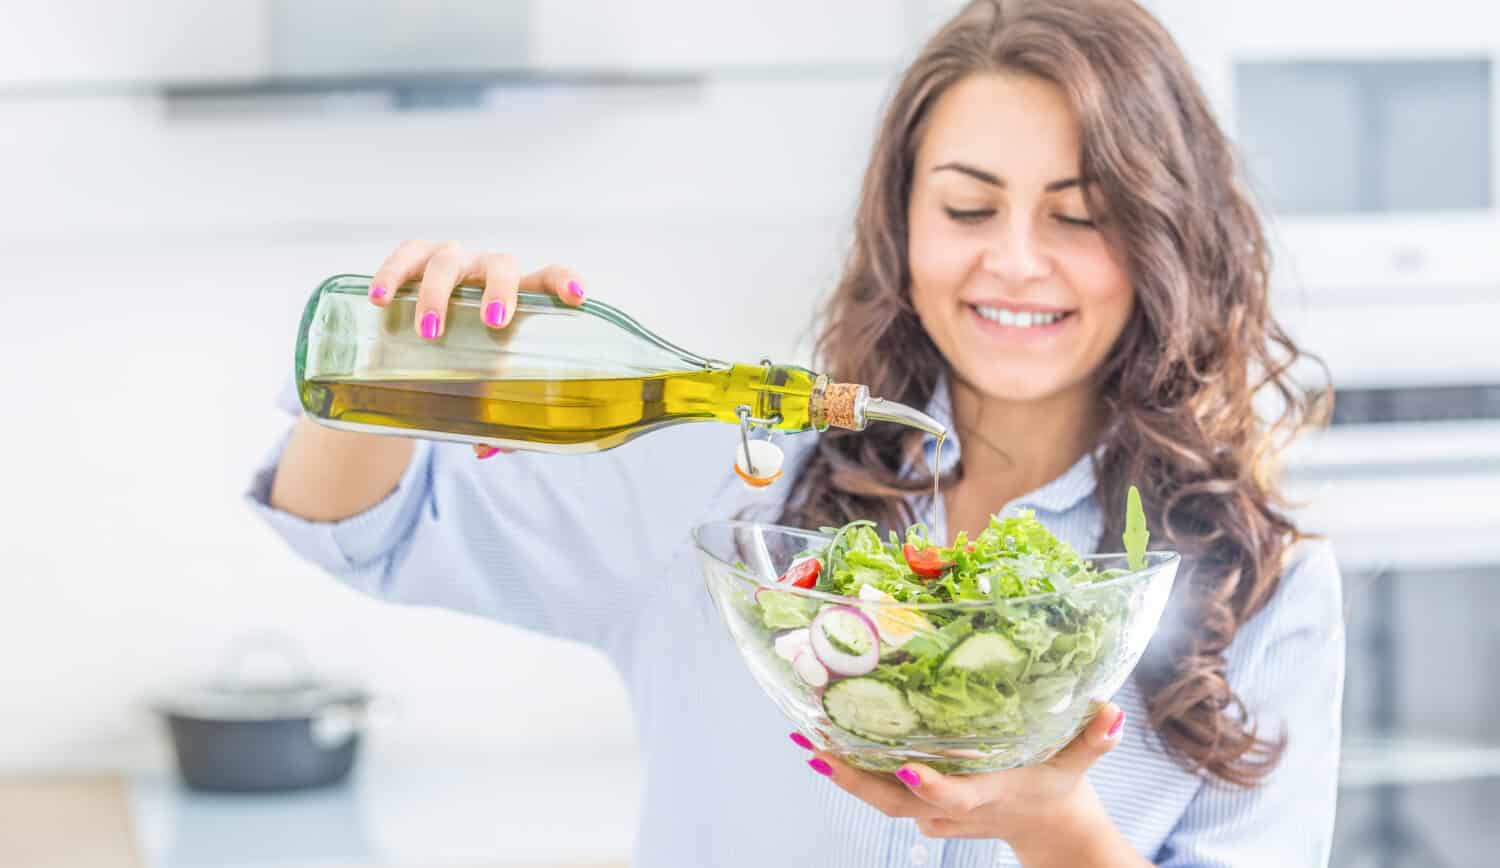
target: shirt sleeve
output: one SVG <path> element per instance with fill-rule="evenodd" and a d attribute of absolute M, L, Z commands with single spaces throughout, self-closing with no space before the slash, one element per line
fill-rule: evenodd
<path fill-rule="evenodd" d="M 269 495 L 287 435 L 272 449 L 252 479 L 246 497 L 252 508 L 300 555 L 359 591 L 393 602 L 450 608 L 610 650 L 654 590 L 662 586 L 668 558 L 688 544 L 691 521 L 726 484 L 725 461 L 733 461 L 733 430 L 726 426 L 686 425 L 663 430 L 607 452 L 568 456 L 520 452 L 478 461 L 468 446 L 420 441 L 396 488 L 366 512 L 335 522 L 309 521 L 270 506 Z M 284 393 L 278 403 L 286 410 L 297 407 Z"/>
<path fill-rule="evenodd" d="M 1308 544 L 1297 564 L 1287 573 L 1271 604 L 1243 627 L 1231 647 L 1226 674 L 1263 735 L 1272 739 L 1284 732 L 1288 740 L 1279 765 L 1259 786 L 1247 789 L 1207 779 L 1188 806 L 1155 860 L 1163 868 L 1242 868 L 1273 865 L 1323 866 L 1328 864 L 1333 832 L 1339 759 L 1345 647 L 1341 576 L 1330 545 L 1319 542 Z"/>

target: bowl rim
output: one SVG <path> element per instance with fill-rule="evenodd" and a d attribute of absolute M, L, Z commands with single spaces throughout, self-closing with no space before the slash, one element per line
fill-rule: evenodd
<path fill-rule="evenodd" d="M 794 527 L 742 519 L 725 519 L 699 523 L 691 530 L 691 538 L 700 555 L 710 558 L 741 579 L 759 588 L 767 588 L 837 605 L 866 607 L 870 606 L 919 611 L 990 609 L 999 604 L 1034 603 L 1070 597 L 1078 591 L 1086 589 L 1091 591 L 1145 581 L 1153 574 L 1170 569 L 1176 569 L 1182 559 L 1180 553 L 1172 550 L 1148 550 L 1144 554 L 1148 562 L 1146 567 L 1108 579 L 1068 589 L 993 600 L 964 600 L 948 602 L 904 602 L 897 600 L 868 600 L 769 582 L 735 565 L 724 561 L 705 547 L 699 533 L 711 528 L 742 528 L 757 527 L 764 531 L 777 531 L 804 537 L 831 540 L 831 535 Z M 1084 560 L 1127 557 L 1126 552 L 1079 553 Z"/>

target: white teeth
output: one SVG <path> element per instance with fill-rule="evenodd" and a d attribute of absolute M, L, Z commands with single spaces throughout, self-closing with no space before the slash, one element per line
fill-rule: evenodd
<path fill-rule="evenodd" d="M 1025 328 L 1048 325 L 1062 318 L 1067 314 L 1059 312 L 1044 313 L 1036 312 L 1017 312 L 1007 309 L 976 305 L 975 309 L 985 318 L 1005 326 Z"/>

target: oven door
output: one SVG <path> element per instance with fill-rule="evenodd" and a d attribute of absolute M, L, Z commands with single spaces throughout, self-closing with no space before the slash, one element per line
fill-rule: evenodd
<path fill-rule="evenodd" d="M 1299 444 L 1290 455 L 1286 478 L 1291 496 L 1307 503 L 1300 514 L 1304 526 L 1330 535 L 1344 573 L 1348 645 L 1340 798 L 1333 865 L 1488 865 L 1500 843 L 1492 807 L 1500 801 L 1500 696 L 1495 673 L 1500 672 L 1500 409 L 1500 381 L 1356 386 L 1340 390 L 1334 425 Z"/>

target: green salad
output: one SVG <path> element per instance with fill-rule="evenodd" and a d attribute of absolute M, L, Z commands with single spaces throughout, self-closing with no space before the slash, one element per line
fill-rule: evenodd
<path fill-rule="evenodd" d="M 1100 570 L 1047 530 L 1029 510 L 996 518 L 972 541 L 962 532 L 947 547 L 933 543 L 923 525 L 881 539 L 872 522 L 860 521 L 822 531 L 831 537 L 826 545 L 801 553 L 775 586 L 762 587 L 756 592 L 753 614 L 770 634 L 774 652 L 808 688 L 818 694 L 829 719 L 843 730 L 876 742 L 895 743 L 917 735 L 999 737 L 1023 735 L 1029 718 L 1064 711 L 1081 699 L 1090 667 L 1113 650 L 1130 601 L 1126 590 L 1103 589 L 1098 593 L 1041 597 L 1125 574 L 1125 569 Z M 1125 539 L 1131 569 L 1143 567 L 1147 536 L 1138 493 L 1130 489 Z M 815 599 L 790 589 L 810 589 L 847 599 L 837 602 Z"/>

